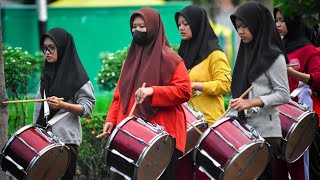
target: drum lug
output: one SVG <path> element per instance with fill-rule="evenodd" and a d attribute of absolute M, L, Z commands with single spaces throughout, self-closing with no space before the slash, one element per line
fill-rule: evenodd
<path fill-rule="evenodd" d="M 147 127 L 156 133 L 159 133 L 164 131 L 164 127 L 161 126 L 157 124 L 152 124 L 148 122 L 146 122 L 142 119 L 140 118 L 136 118 L 136 121 L 142 125 L 146 126 Z"/>
<path fill-rule="evenodd" d="M 20 165 L 11 158 L 8 156 L 6 156 L 2 154 L 3 155 L 5 159 L 9 161 L 13 164 L 26 175 L 27 175 L 27 173 L 21 165 Z M 16 177 L 9 172 L 9 171 L 6 171 L 6 174 L 12 177 Z"/>
<path fill-rule="evenodd" d="M 7 176 L 11 177 L 15 180 L 19 180 L 7 170 L 6 172 L 5 172 Z M 24 171 L 23 172 L 26 174 Z"/>
<path fill-rule="evenodd" d="M 135 139 L 142 144 L 146 144 L 144 145 L 149 146 L 149 144 L 145 142 L 145 141 L 141 139 L 136 137 L 136 136 L 133 135 L 129 132 L 125 130 L 119 129 L 120 131 L 129 136 Z"/>
<path fill-rule="evenodd" d="M 235 148 L 235 146 L 224 138 L 219 132 L 214 129 L 211 129 L 218 137 L 224 141 L 232 148 L 239 153 L 239 150 Z"/>
<path fill-rule="evenodd" d="M 300 122 L 299 121 L 295 119 L 291 116 L 283 112 L 279 111 L 279 113 L 294 121 L 296 122 Z"/>
<path fill-rule="evenodd" d="M 135 162 L 135 161 L 130 158 L 127 157 L 122 154 L 116 150 L 114 149 L 112 149 L 111 152 L 116 155 L 124 159 L 128 162 L 136 166 L 137 168 L 138 166 Z"/>
<path fill-rule="evenodd" d="M 35 129 L 41 136 L 45 138 L 48 142 L 53 143 L 53 138 L 47 138 L 49 137 L 44 134 L 46 133 L 44 133 L 42 128 L 36 127 L 35 128 Z M 52 133 L 50 134 L 51 133 L 47 133 L 52 137 L 51 135 L 54 135 Z"/>
<path fill-rule="evenodd" d="M 236 120 L 233 120 L 232 123 L 240 129 L 249 139 L 253 139 L 253 134 L 250 132 L 249 132 L 242 127 L 240 123 Z"/>
<path fill-rule="evenodd" d="M 198 167 L 199 171 L 200 171 L 205 174 L 209 177 L 210 177 L 210 179 L 214 180 L 214 179 L 211 175 L 211 174 L 206 171 L 202 166 L 200 166 Z M 222 170 L 219 166 L 219 170 L 220 168 L 224 173 L 223 168 Z"/>
<path fill-rule="evenodd" d="M 23 139 L 16 135 L 14 135 L 16 138 L 26 146 L 38 156 L 39 156 L 38 152 L 32 147 L 23 140 Z"/>
<path fill-rule="evenodd" d="M 110 169 L 112 171 L 119 174 L 125 178 L 125 179 L 129 180 L 133 179 L 131 178 L 125 174 L 115 168 L 111 166 Z"/>

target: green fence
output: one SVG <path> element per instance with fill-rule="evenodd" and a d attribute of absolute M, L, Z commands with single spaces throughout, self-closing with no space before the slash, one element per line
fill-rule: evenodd
<path fill-rule="evenodd" d="M 48 29 L 55 27 L 63 27 L 74 36 L 75 41 L 79 55 L 88 73 L 97 93 L 104 92 L 99 89 L 95 79 L 101 67 L 99 53 L 109 51 L 114 52 L 128 46 L 132 39 L 129 26 L 129 18 L 132 13 L 142 6 L 131 6 L 129 7 L 86 7 L 64 8 L 48 7 Z M 39 51 L 39 46 L 38 23 L 36 6 L 12 6 L 10 7 L 5 7 L 1 9 L 3 30 L 3 37 L 4 43 L 8 44 L 14 47 L 21 47 L 25 50 L 31 52 Z M 179 11 L 191 2 L 176 2 L 172 3 L 167 3 L 163 5 L 151 6 L 160 12 L 164 25 L 166 34 L 171 44 L 176 44 L 180 43 L 180 37 L 174 19 L 175 12 Z M 36 88 L 32 89 L 30 93 L 36 92 Z M 38 78 L 32 81 L 39 82 Z M 222 40 L 221 43 L 226 42 Z"/>

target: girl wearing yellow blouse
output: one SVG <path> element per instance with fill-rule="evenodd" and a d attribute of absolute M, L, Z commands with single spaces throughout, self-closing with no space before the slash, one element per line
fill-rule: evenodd
<path fill-rule="evenodd" d="M 189 71 L 189 75 L 191 80 L 191 84 L 193 91 L 193 97 L 187 102 L 191 105 L 203 113 L 206 120 L 210 126 L 217 120 L 218 120 L 225 110 L 224 105 L 223 95 L 230 92 L 230 77 L 231 69 L 226 56 L 219 46 L 219 41 L 208 20 L 205 10 L 195 5 L 190 5 L 175 14 L 175 19 L 182 39 L 178 53 L 184 59 L 186 67 Z"/>

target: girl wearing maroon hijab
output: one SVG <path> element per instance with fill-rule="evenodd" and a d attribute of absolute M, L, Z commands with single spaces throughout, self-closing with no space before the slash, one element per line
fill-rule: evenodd
<path fill-rule="evenodd" d="M 172 159 L 167 169 L 159 179 L 172 179 L 172 166 L 177 158 L 177 155 L 181 155 L 184 151 L 186 140 L 186 121 L 184 112 L 181 104 L 188 101 L 191 96 L 191 84 L 187 70 L 181 57 L 171 49 L 168 41 L 165 35 L 163 24 L 159 13 L 153 9 L 149 8 L 142 8 L 131 15 L 130 22 L 130 28 L 133 38 L 126 58 L 123 65 L 119 81 L 118 81 L 104 126 L 103 133 L 109 135 L 116 125 L 117 125 L 128 116 L 135 100 L 137 105 L 133 114 L 134 115 L 152 123 L 162 125 L 166 131 L 176 139 L 176 149 Z M 145 87 L 141 87 L 143 83 L 147 83 Z"/>

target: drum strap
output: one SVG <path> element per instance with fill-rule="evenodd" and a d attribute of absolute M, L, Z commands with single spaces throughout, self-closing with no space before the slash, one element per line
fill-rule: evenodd
<path fill-rule="evenodd" d="M 70 112 L 59 113 L 59 112 L 55 114 L 54 117 L 51 118 L 47 123 L 47 127 L 52 126 L 68 114 Z"/>
<path fill-rule="evenodd" d="M 307 84 L 305 84 L 301 86 L 296 88 L 296 89 L 291 92 L 290 97 L 293 98 L 294 98 L 300 94 L 300 93 L 306 85 Z"/>

